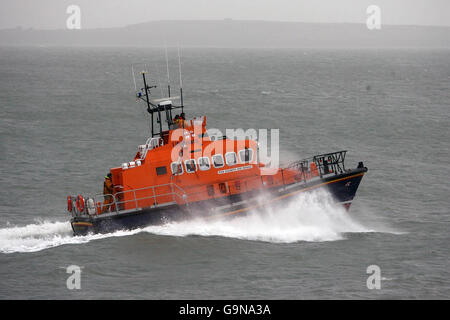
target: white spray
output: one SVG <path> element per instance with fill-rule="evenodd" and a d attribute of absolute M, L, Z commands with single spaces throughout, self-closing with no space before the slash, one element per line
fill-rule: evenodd
<path fill-rule="evenodd" d="M 130 231 L 119 231 L 112 233 L 81 236 L 73 236 L 69 222 L 43 222 L 23 226 L 0 228 L 0 253 L 27 252 L 34 252 L 67 244 L 80 244 L 99 239 L 113 237 L 128 236 L 144 232 L 153 234 L 180 237 L 192 235 L 203 236 L 216 236 L 248 240 L 281 243 L 290 243 L 302 241 L 332 241 L 345 239 L 345 233 L 360 232 L 369 232 L 374 231 L 356 222 L 341 206 L 334 203 L 330 195 L 324 191 L 316 191 L 316 192 L 301 194 L 283 207 L 275 209 L 269 209 L 263 206 L 254 210 L 245 216 L 237 216 L 233 218 L 207 219 L 195 219 L 187 221 L 169 223 L 159 226 L 150 226 Z"/>

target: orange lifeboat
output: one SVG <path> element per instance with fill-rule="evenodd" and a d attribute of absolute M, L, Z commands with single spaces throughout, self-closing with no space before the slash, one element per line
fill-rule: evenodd
<path fill-rule="evenodd" d="M 301 193 L 323 187 L 328 187 L 339 202 L 348 203 L 353 199 L 357 188 L 367 168 L 362 165 L 352 170 L 346 170 L 344 164 L 346 150 L 320 155 L 294 162 L 282 168 L 274 168 L 269 175 L 265 172 L 266 166 L 258 161 L 258 142 L 251 139 L 235 139 L 224 136 L 210 135 L 206 127 L 206 116 L 195 117 L 186 120 L 181 90 L 181 105 L 175 105 L 176 97 L 153 100 L 144 74 L 143 73 L 144 88 L 135 96 L 146 103 L 151 125 L 150 136 L 146 142 L 138 147 L 137 153 L 132 160 L 110 169 L 113 190 L 111 194 L 99 194 L 86 197 L 95 208 L 85 210 L 85 202 L 83 196 L 77 195 L 73 208 L 72 197 L 68 196 L 68 209 L 72 214 L 71 224 L 75 234 L 85 234 L 89 232 L 107 232 L 119 229 L 130 229 L 152 224 L 160 224 L 171 220 L 188 219 L 192 214 L 219 215 L 226 216 L 244 214 L 253 208 L 266 204 L 258 204 L 254 202 L 255 195 L 264 192 L 268 205 L 274 205 L 282 201 L 286 201 Z M 334 172 L 329 168 L 335 168 Z"/>

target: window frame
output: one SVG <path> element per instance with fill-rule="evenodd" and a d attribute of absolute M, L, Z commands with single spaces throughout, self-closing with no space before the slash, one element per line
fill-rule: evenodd
<path fill-rule="evenodd" d="M 227 166 L 233 166 L 238 164 L 238 157 L 236 153 L 237 152 L 232 151 L 234 152 L 227 152 L 225 155 L 225 162 Z M 229 164 L 227 159 L 227 155 L 229 154 L 234 154 L 235 159 L 235 163 L 233 164 Z"/>
<path fill-rule="evenodd" d="M 171 169 L 172 175 L 182 175 L 184 172 L 183 164 L 180 162 L 175 162 L 177 161 L 170 163 L 170 167 Z M 173 166 L 171 165 L 176 164 L 177 164 L 179 169 L 181 166 L 181 172 L 174 173 L 173 170 Z"/>
<path fill-rule="evenodd" d="M 167 174 L 167 167 L 165 166 L 158 166 L 160 167 L 156 167 L 155 171 L 156 171 L 157 176 L 162 176 Z M 161 169 L 164 168 L 164 173 L 162 173 L 158 172 L 158 169 Z"/>
<path fill-rule="evenodd" d="M 247 148 L 243 149 L 238 152 L 239 162 L 244 164 L 247 163 L 252 163 L 253 161 L 254 152 L 252 148 Z M 250 161 L 242 161 L 241 154 L 241 152 L 244 152 L 248 150 L 250 153 L 251 151 L 251 156 L 249 160 Z"/>
<path fill-rule="evenodd" d="M 216 154 L 211 157 L 212 159 L 212 164 L 214 168 L 223 168 L 225 165 L 225 160 L 222 154 Z M 214 157 L 217 157 L 220 156 L 222 160 L 222 166 L 216 166 L 214 161 Z"/>
<path fill-rule="evenodd" d="M 184 163 L 186 173 L 196 173 L 194 172 L 198 171 L 197 163 L 195 159 L 187 159 L 189 160 L 185 160 Z M 191 162 L 193 161 L 194 163 L 194 167 L 195 167 L 194 171 L 188 171 L 186 164 L 187 162 Z"/>
<path fill-rule="evenodd" d="M 201 171 L 206 171 L 211 169 L 211 159 L 210 161 L 209 157 L 199 157 L 197 160 L 198 169 Z M 208 168 L 206 169 L 201 169 L 200 162 L 201 159 L 207 159 L 208 163 Z"/>

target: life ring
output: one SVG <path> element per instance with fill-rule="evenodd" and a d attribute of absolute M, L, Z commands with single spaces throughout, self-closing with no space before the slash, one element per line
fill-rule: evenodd
<path fill-rule="evenodd" d="M 72 200 L 71 196 L 68 196 L 67 199 L 67 208 L 69 212 L 72 212 Z"/>
<path fill-rule="evenodd" d="M 76 200 L 76 204 L 77 208 L 80 213 L 84 211 L 84 205 L 85 207 L 84 198 L 80 195 L 78 195 Z"/>

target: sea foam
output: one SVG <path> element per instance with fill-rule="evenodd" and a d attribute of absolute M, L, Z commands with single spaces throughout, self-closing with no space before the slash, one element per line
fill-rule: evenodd
<path fill-rule="evenodd" d="M 30 225 L 0 228 L 0 253 L 27 252 L 33 252 L 68 244 L 82 244 L 91 241 L 111 237 L 129 236 L 139 233 L 148 233 L 165 236 L 182 237 L 194 235 L 199 236 L 212 236 L 280 243 L 290 243 L 302 241 L 333 241 L 345 239 L 345 233 L 368 232 L 374 231 L 351 218 L 348 212 L 341 206 L 333 202 L 331 196 L 324 190 L 299 195 L 294 199 L 280 207 L 267 207 L 263 196 L 259 200 L 259 205 L 244 216 L 226 217 L 211 219 L 199 218 L 178 222 L 172 222 L 157 226 L 150 226 L 133 230 L 119 231 L 106 234 L 92 234 L 84 236 L 74 236 L 69 222 L 57 222 L 45 221 Z"/>

